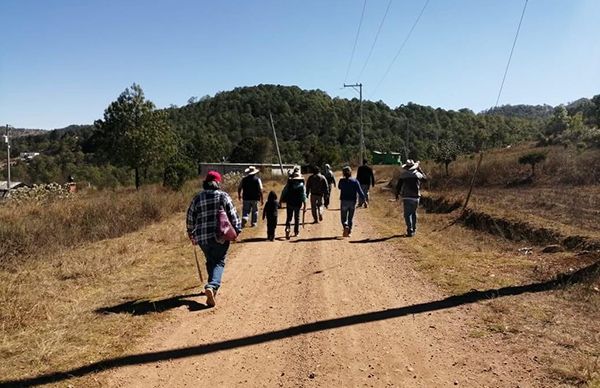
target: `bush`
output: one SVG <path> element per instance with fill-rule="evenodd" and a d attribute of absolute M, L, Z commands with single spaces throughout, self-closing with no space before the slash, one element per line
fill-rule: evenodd
<path fill-rule="evenodd" d="M 170 188 L 175 191 L 180 190 L 188 179 L 194 176 L 195 171 L 191 161 L 181 158 L 176 160 L 171 161 L 166 167 L 164 171 L 163 185 Z"/>

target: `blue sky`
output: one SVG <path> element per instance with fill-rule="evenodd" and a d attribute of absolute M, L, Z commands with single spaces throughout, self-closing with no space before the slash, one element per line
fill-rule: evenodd
<path fill-rule="evenodd" d="M 368 0 L 353 62 L 348 76 L 345 80 L 364 0 L 271 0 L 267 1 L 131 0 L 0 0 L 0 123 L 19 127 L 51 129 L 73 124 L 92 123 L 123 90 L 134 82 L 142 85 L 147 97 L 159 106 L 184 105 L 191 96 L 213 95 L 218 91 L 263 83 L 301 86 L 306 89 L 321 89 L 333 96 L 352 98 L 356 93 L 341 86 L 345 82 L 363 82 L 365 99 L 383 101 L 393 107 L 410 102 L 450 109 L 468 108 L 478 111 L 494 105 L 524 0 L 431 0 L 408 42 L 379 88 L 375 89 L 426 0 L 393 0 L 372 55 L 361 78 L 356 78 L 364 64 L 389 0 Z M 600 93 L 600 0 L 530 0 L 500 103 L 559 104 Z"/>

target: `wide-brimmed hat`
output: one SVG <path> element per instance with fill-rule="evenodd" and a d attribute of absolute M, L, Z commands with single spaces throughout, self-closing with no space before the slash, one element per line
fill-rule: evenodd
<path fill-rule="evenodd" d="M 252 175 L 257 173 L 260 171 L 254 166 L 250 166 L 243 171 L 248 175 Z"/>
<path fill-rule="evenodd" d="M 402 168 L 409 170 L 414 170 L 418 168 L 420 163 L 421 162 L 417 161 L 416 162 L 411 159 L 407 159 L 406 163 L 402 165 Z"/>

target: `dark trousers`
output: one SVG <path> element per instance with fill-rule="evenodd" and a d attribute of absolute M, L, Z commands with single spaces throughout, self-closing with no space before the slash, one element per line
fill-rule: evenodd
<path fill-rule="evenodd" d="M 277 217 L 267 217 L 267 234 L 268 240 L 273 241 L 275 237 L 275 232 L 277 225 Z"/>
<path fill-rule="evenodd" d="M 292 218 L 294 219 L 294 233 L 297 234 L 299 233 L 300 215 L 301 206 L 295 207 L 293 207 L 288 204 L 286 210 L 287 214 L 286 221 L 286 230 L 290 230 L 290 229 Z"/>

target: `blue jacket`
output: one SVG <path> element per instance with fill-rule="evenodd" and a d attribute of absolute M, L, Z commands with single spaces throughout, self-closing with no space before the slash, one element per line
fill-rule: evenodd
<path fill-rule="evenodd" d="M 357 195 L 361 200 L 365 200 L 365 196 L 358 181 L 354 178 L 341 178 L 338 183 L 338 187 L 340 191 L 340 201 L 353 201 L 356 203 L 357 199 Z"/>

